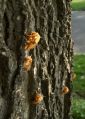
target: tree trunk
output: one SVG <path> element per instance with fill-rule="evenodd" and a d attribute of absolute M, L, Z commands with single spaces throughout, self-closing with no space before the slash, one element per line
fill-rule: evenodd
<path fill-rule="evenodd" d="M 70 119 L 71 94 L 71 83 L 72 63 L 73 50 L 71 35 L 71 11 L 70 4 L 69 0 L 0 0 L 0 119 Z M 25 39 L 24 34 L 29 33 L 34 31 L 38 32 L 41 37 L 39 44 L 35 48 L 31 50 L 26 52 L 23 48 L 24 40 Z M 30 71 L 23 71 L 23 60 L 26 55 L 31 56 L 33 61 Z M 42 98 L 39 102 L 36 102 L 35 97 L 39 93 Z M 69 92 L 66 95 L 63 88 L 68 87 Z"/>

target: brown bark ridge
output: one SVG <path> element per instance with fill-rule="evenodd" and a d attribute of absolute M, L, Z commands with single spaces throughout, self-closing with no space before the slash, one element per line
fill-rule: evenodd
<path fill-rule="evenodd" d="M 71 94 L 71 81 L 72 63 L 73 49 L 71 35 L 71 11 L 70 4 L 69 0 L 0 0 L 0 119 L 70 119 Z M 41 37 L 40 41 L 36 48 L 25 53 L 24 49 L 22 47 L 25 41 L 24 34 L 29 33 L 34 31 L 38 32 Z M 31 56 L 33 61 L 30 71 L 23 71 L 23 59 L 26 55 Z M 38 95 L 43 97 L 39 103 L 35 103 L 36 101 L 35 99 L 38 93 L 42 95 Z M 62 92 L 63 87 L 69 87 L 69 93 L 64 95 Z"/>

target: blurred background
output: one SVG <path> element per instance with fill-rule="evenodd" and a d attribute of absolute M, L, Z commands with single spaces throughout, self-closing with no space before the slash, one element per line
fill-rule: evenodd
<path fill-rule="evenodd" d="M 71 4 L 72 6 L 72 38 L 74 42 L 74 59 L 73 61 L 74 71 L 73 78 L 74 76 L 73 87 L 73 92 L 72 107 L 72 113 L 73 119 L 85 119 L 85 0 L 73 0 Z"/>

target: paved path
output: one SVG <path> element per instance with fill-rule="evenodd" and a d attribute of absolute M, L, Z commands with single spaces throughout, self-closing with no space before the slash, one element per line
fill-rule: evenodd
<path fill-rule="evenodd" d="M 72 13 L 72 37 L 74 41 L 74 53 L 85 53 L 85 11 L 75 11 L 73 12 Z"/>

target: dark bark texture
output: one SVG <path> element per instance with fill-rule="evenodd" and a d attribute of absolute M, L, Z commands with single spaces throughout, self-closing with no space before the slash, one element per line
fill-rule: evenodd
<path fill-rule="evenodd" d="M 71 15 L 70 0 L 0 0 L 0 119 L 70 119 L 71 94 L 71 83 L 72 63 L 73 49 L 71 35 Z M 36 48 L 27 52 L 28 56 L 32 56 L 33 61 L 32 65 L 31 70 L 27 72 L 23 70 L 22 61 L 25 55 L 24 51 L 22 47 L 24 39 L 24 34 L 28 32 L 29 33 L 33 31 L 35 31 L 39 33 L 41 37 L 40 41 Z M 42 101 L 38 104 L 33 104 L 34 93 L 39 91 L 44 96 Z M 70 90 L 67 95 L 61 94 L 62 88 L 66 85 Z"/>

